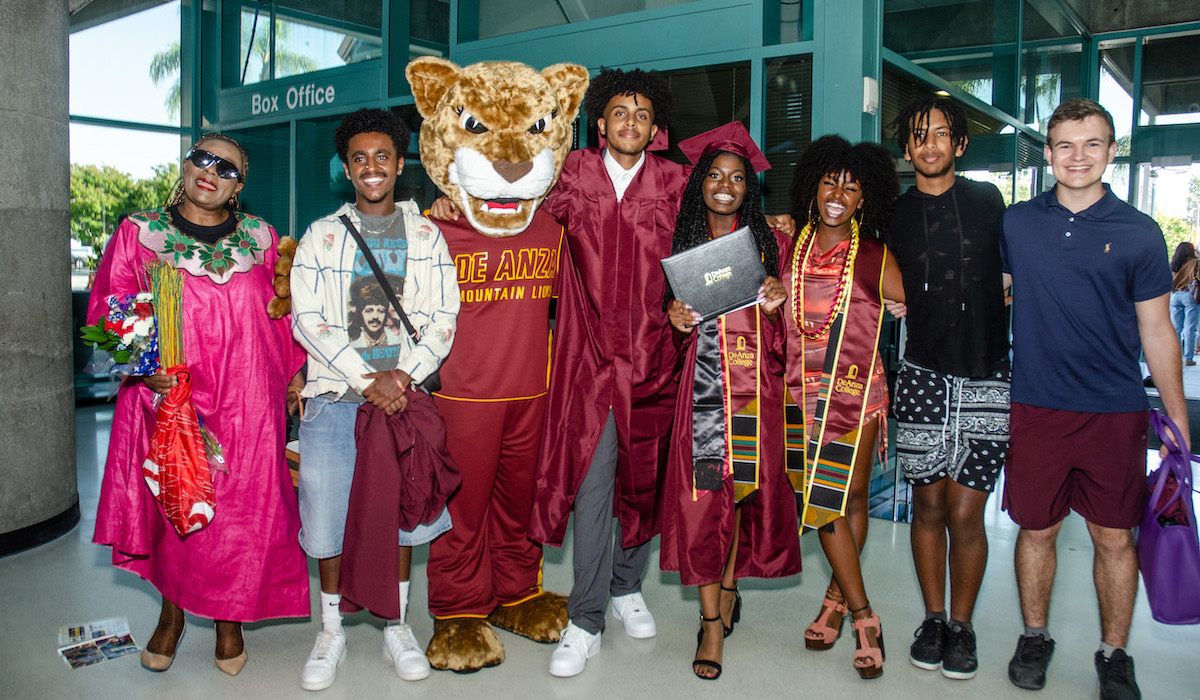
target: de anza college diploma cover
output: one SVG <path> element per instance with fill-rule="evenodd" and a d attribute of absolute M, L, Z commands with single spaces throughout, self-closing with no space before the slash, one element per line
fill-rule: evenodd
<path fill-rule="evenodd" d="M 756 244 L 749 228 L 744 227 L 690 249 L 665 258 L 661 261 L 667 280 L 676 299 L 688 304 L 707 321 L 723 314 L 753 305 L 766 276 Z"/>

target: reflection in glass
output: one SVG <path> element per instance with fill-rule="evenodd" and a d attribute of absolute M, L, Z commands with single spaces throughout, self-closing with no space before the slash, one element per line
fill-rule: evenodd
<path fill-rule="evenodd" d="M 764 211 L 774 213 L 792 212 L 789 191 L 793 169 L 802 150 L 812 139 L 812 57 L 808 55 L 767 60 L 766 75 L 764 95 L 765 123 L 762 149 L 773 167 L 764 175 Z"/>
<path fill-rule="evenodd" d="M 1200 33 L 1182 36 L 1154 37 L 1146 40 L 1142 57 L 1142 125 L 1153 125 L 1191 123 L 1200 123 L 1200 74 L 1196 70 L 1196 57 L 1200 50 Z"/>
<path fill-rule="evenodd" d="M 377 59 L 382 57 L 382 41 L 381 37 L 382 9 L 379 3 L 359 3 L 343 13 L 321 15 L 308 11 L 312 3 L 292 2 L 267 3 L 243 2 L 240 16 L 240 44 L 238 72 L 241 84 L 249 84 Z"/>

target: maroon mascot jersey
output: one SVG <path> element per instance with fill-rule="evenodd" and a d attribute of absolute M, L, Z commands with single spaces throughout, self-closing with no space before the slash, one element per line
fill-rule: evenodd
<path fill-rule="evenodd" d="M 442 388 L 434 394 L 438 409 L 447 424 L 447 444 L 462 473 L 463 485 L 448 505 L 454 528 L 431 543 L 428 568 L 430 612 L 436 617 L 486 616 L 499 605 L 516 603 L 540 592 L 541 548 L 526 538 L 533 498 L 533 484 L 547 390 L 550 334 L 549 305 L 556 292 L 563 228 L 540 210 L 527 230 L 513 237 L 489 238 L 472 229 L 464 216 L 456 222 L 438 221 L 457 268 L 461 305 L 454 348 L 440 370 Z"/>

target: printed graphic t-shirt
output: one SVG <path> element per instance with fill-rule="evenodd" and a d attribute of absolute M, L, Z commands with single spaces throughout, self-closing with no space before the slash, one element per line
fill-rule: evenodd
<path fill-rule="evenodd" d="M 347 300 L 347 327 L 352 347 L 359 351 L 363 359 L 377 371 L 393 370 L 402 351 L 411 344 L 401 321 L 361 250 L 355 256 L 354 272 Z M 391 285 L 399 301 L 403 303 L 407 256 L 407 244 L 401 212 L 397 211 L 388 216 L 373 216 L 358 212 L 361 222 L 360 233 Z"/>

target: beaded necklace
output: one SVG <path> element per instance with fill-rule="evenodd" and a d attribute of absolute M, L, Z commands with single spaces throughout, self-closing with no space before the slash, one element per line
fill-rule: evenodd
<path fill-rule="evenodd" d="M 802 278 L 816 240 L 816 231 L 810 222 L 801 233 L 806 233 L 806 237 L 802 243 L 794 248 L 792 259 L 792 278 L 791 303 L 793 319 L 799 333 L 806 339 L 815 340 L 825 335 L 832 326 L 848 295 L 849 285 L 852 276 L 859 243 L 859 228 L 856 221 L 851 217 L 851 232 L 849 249 L 843 263 L 832 305 L 823 324 L 815 331 L 805 331 L 803 314 L 804 304 Z M 804 252 L 801 259 L 801 248 Z"/>

